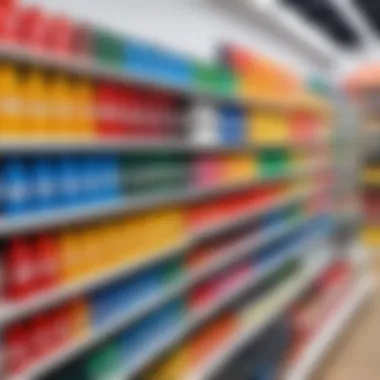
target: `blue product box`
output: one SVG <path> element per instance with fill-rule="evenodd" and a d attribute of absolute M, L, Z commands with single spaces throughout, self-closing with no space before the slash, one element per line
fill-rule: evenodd
<path fill-rule="evenodd" d="M 66 207 L 81 204 L 82 199 L 81 188 L 82 181 L 81 180 L 80 161 L 76 158 L 69 156 L 58 158 L 56 163 L 57 167 L 58 197 L 59 203 L 61 207 Z"/>
<path fill-rule="evenodd" d="M 33 202 L 33 211 L 37 211 L 52 210 L 58 206 L 57 191 L 57 186 L 55 172 L 55 168 L 51 159 L 41 157 L 33 160 L 29 167 L 30 171 L 30 176 L 31 190 Z"/>
<path fill-rule="evenodd" d="M 2 161 L 1 180 L 1 184 L 2 212 L 7 216 L 18 216 L 26 213 L 32 206 L 31 201 L 32 199 L 30 189 L 28 172 L 26 162 L 20 158 L 9 158 Z"/>

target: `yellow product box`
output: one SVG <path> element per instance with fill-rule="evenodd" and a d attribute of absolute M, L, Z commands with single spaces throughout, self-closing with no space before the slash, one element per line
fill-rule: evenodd
<path fill-rule="evenodd" d="M 186 234 L 185 213 L 184 212 L 184 208 L 175 208 L 174 211 L 174 221 L 173 240 L 177 243 L 181 243 L 186 236 Z"/>
<path fill-rule="evenodd" d="M 268 129 L 267 133 L 268 143 L 274 143 L 279 144 L 288 142 L 290 137 L 289 124 L 286 118 L 286 114 L 277 112 L 273 112 L 268 115 L 268 124 L 267 129 Z"/>
<path fill-rule="evenodd" d="M 146 257 L 154 256 L 158 243 L 159 237 L 159 231 L 157 230 L 157 226 L 159 222 L 159 212 L 156 210 L 149 210 L 148 212 L 140 214 L 137 216 L 135 224 L 135 230 L 138 237 L 138 244 L 137 249 L 134 250 L 134 256 L 139 260 L 142 254 Z"/>
<path fill-rule="evenodd" d="M 173 233 L 175 226 L 175 215 L 173 215 L 173 209 L 168 207 L 168 208 L 163 209 L 158 213 L 156 222 L 157 236 L 157 244 L 160 249 L 164 249 L 169 246 L 172 241 L 173 237 Z"/>
<path fill-rule="evenodd" d="M 160 210 L 152 210 L 145 214 L 145 222 L 144 227 L 141 231 L 141 241 L 140 245 L 141 247 L 140 252 L 141 252 L 148 256 L 153 256 L 157 253 L 155 252 L 160 249 L 162 245 L 161 242 L 164 237 L 162 233 L 162 215 Z"/>
<path fill-rule="evenodd" d="M 116 264 L 116 265 L 120 264 L 124 264 L 126 262 L 131 259 L 131 243 L 129 237 L 126 233 L 126 229 L 124 224 L 120 219 L 112 224 L 114 229 L 113 237 L 114 235 L 113 244 L 113 256 L 114 256 L 113 260 Z"/>
<path fill-rule="evenodd" d="M 149 223 L 149 213 L 140 213 L 130 218 L 127 225 L 128 235 L 131 242 L 130 258 L 134 259 L 138 256 L 143 252 L 147 251 L 147 244 L 150 243 L 145 237 L 145 232 Z"/>
<path fill-rule="evenodd" d="M 168 246 L 172 246 L 178 244 L 183 241 L 186 235 L 185 226 L 185 221 L 184 212 L 182 208 L 176 207 L 171 209 L 170 208 L 169 219 L 170 226 L 169 229 L 168 242 Z"/>
<path fill-rule="evenodd" d="M 104 238 L 104 224 L 100 223 L 97 223 L 86 228 L 85 235 L 85 243 L 87 243 L 88 249 L 88 255 L 92 254 L 91 262 L 88 266 L 92 269 L 93 273 L 102 273 L 106 268 L 106 262 L 105 258 L 106 252 L 106 241 Z"/>
<path fill-rule="evenodd" d="M 87 276 L 90 276 L 97 272 L 98 267 L 97 265 L 95 253 L 95 245 L 97 242 L 92 239 L 92 237 L 89 233 L 89 229 L 90 228 L 86 227 L 81 229 L 77 232 L 77 249 L 80 253 L 82 257 L 82 261 L 81 266 L 82 266 L 83 274 Z"/>
<path fill-rule="evenodd" d="M 275 129 L 276 125 L 276 119 L 272 112 L 266 111 L 260 111 L 255 109 L 250 112 L 247 131 L 248 131 L 248 141 L 249 141 L 255 144 L 269 144 L 275 142 L 277 137 Z"/>
<path fill-rule="evenodd" d="M 116 266 L 120 264 L 123 264 L 128 253 L 130 253 L 131 248 L 130 247 L 130 243 L 124 234 L 124 228 L 123 224 L 118 221 L 113 221 L 108 227 L 108 235 L 110 242 L 110 248 L 112 257 L 111 260 L 113 264 L 111 265 Z"/>
<path fill-rule="evenodd" d="M 70 79 L 63 75 L 59 74 L 51 77 L 48 82 L 48 89 L 50 113 L 49 124 L 52 129 L 52 137 L 67 139 L 72 139 L 77 133 L 77 127 L 75 124 L 75 98 L 73 92 L 73 87 Z"/>
<path fill-rule="evenodd" d="M 21 125 L 23 137 L 34 139 L 46 139 L 49 134 L 49 128 L 53 128 L 48 122 L 48 103 L 45 77 L 41 71 L 33 69 L 24 73 L 21 83 L 22 89 L 21 88 L 22 98 L 22 118 Z"/>
<path fill-rule="evenodd" d="M 1 63 L 0 66 L 0 139 L 10 139 L 22 138 L 21 121 L 21 93 L 19 73 L 13 65 L 5 63 Z"/>
<path fill-rule="evenodd" d="M 137 243 L 138 245 L 137 238 L 134 232 L 136 228 L 133 222 L 135 217 L 127 217 L 119 222 L 120 224 L 119 228 L 120 234 L 122 241 L 122 248 L 120 251 L 120 260 L 124 263 L 133 260 L 135 253 Z"/>
<path fill-rule="evenodd" d="M 91 245 L 92 261 L 93 262 L 92 266 L 93 270 L 97 273 L 102 273 L 109 268 L 109 263 L 107 253 L 109 249 L 105 231 L 105 223 L 97 223 L 88 227 L 86 233 L 88 244 Z"/>
<path fill-rule="evenodd" d="M 176 212 L 174 208 L 166 208 L 161 216 L 161 224 L 159 228 L 161 230 L 162 238 L 160 241 L 160 246 L 165 249 L 174 245 L 177 241 L 176 231 L 177 229 L 177 218 L 178 214 Z"/>
<path fill-rule="evenodd" d="M 155 227 L 155 232 L 157 248 L 159 250 L 166 249 L 170 245 L 172 241 L 172 237 L 171 230 L 173 227 L 173 221 L 170 214 L 170 209 L 163 209 L 158 212 L 156 216 Z"/>
<path fill-rule="evenodd" d="M 84 79 L 80 79 L 75 81 L 73 85 L 73 93 L 75 112 L 74 116 L 75 120 L 74 125 L 76 125 L 76 136 L 81 139 L 91 140 L 96 137 L 95 110 L 94 88 L 92 83 L 88 80 Z"/>
<path fill-rule="evenodd" d="M 99 239 L 101 239 L 99 246 L 99 250 L 101 250 L 101 254 L 104 267 L 110 268 L 114 268 L 119 262 L 118 251 L 118 244 L 119 240 L 118 231 L 114 222 L 108 222 L 102 224 L 99 233 Z"/>
<path fill-rule="evenodd" d="M 79 252 L 78 247 L 77 230 L 69 230 L 67 231 L 63 231 L 60 235 L 60 249 L 61 259 L 62 273 L 63 281 L 67 283 L 75 281 L 83 276 L 83 258 L 80 251 Z"/>

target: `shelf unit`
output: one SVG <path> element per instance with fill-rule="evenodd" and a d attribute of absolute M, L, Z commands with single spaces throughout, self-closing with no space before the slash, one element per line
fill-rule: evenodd
<path fill-rule="evenodd" d="M 243 215 L 232 223 L 216 226 L 200 232 L 187 240 L 173 247 L 168 248 L 158 255 L 155 260 L 143 260 L 133 265 L 128 264 L 123 267 L 118 267 L 113 271 L 108 271 L 82 281 L 72 285 L 68 285 L 41 295 L 22 303 L 9 304 L 5 304 L 0 313 L 0 327 L 11 322 L 25 317 L 39 310 L 43 310 L 70 298 L 75 294 L 83 294 L 100 287 L 118 278 L 129 276 L 155 264 L 173 257 L 184 255 L 193 247 L 197 246 L 201 242 L 211 236 L 221 235 L 229 230 L 258 218 L 265 213 L 307 198 L 311 195 L 306 193 L 304 194 L 292 194 L 287 198 L 273 204 L 265 206 L 253 212 Z M 251 249 L 257 249 L 261 246 L 265 246 L 269 242 L 293 230 L 297 226 L 305 222 L 306 218 L 302 221 L 289 226 L 284 225 L 276 228 L 261 239 L 254 238 L 249 239 L 241 244 L 238 244 L 233 258 L 225 262 L 217 263 L 216 267 L 221 268 L 236 261 L 243 259 L 245 255 L 249 254 Z M 211 272 L 209 269 L 205 271 L 206 275 Z"/>
<path fill-rule="evenodd" d="M 292 258 L 303 258 L 306 262 L 304 270 L 294 279 L 284 285 L 282 302 L 248 329 L 238 332 L 205 366 L 195 370 L 186 380 L 207 380 L 239 348 L 262 333 L 273 319 L 289 307 L 329 263 L 325 261 L 321 266 L 307 265 L 311 245 L 317 252 L 331 234 L 331 230 L 304 240 L 282 252 L 281 257 L 272 260 L 260 267 L 258 273 L 239 284 L 210 305 L 192 316 L 187 322 L 171 335 L 163 337 L 136 358 L 133 365 L 122 369 L 112 376 L 112 380 L 132 379 L 157 361 L 164 353 L 168 352 L 231 305 L 236 299 L 257 285 Z M 5 380 L 35 380 L 60 368 L 153 312 L 169 302 L 185 294 L 202 281 L 235 265 L 270 243 L 292 232 L 298 227 L 306 224 L 314 214 L 291 223 L 287 222 L 268 231 L 259 238 L 254 236 L 227 248 L 221 260 L 215 261 L 171 286 L 160 294 L 146 300 L 133 310 L 115 317 L 104 327 L 80 340 L 74 341 L 57 352 L 34 364 L 26 371 L 14 376 L 7 376 Z M 326 162 L 313 166 L 309 165 L 277 176 L 253 179 L 242 183 L 234 183 L 216 188 L 200 189 L 191 189 L 181 194 L 170 194 L 132 199 L 119 199 L 113 202 L 74 209 L 62 210 L 6 219 L 0 221 L 0 239 L 5 239 L 22 234 L 29 234 L 44 230 L 85 223 L 121 215 L 126 215 L 172 204 L 188 204 L 277 182 L 311 176 L 327 168 Z M 155 259 L 146 259 L 107 271 L 73 284 L 63 286 L 23 302 L 3 304 L 0 313 L 0 328 L 5 328 L 10 324 L 71 299 L 74 295 L 85 294 L 102 287 L 119 278 L 127 278 L 153 265 L 185 254 L 203 241 L 218 236 L 290 204 L 301 203 L 317 193 L 330 192 L 324 189 L 291 192 L 287 195 L 242 214 L 232 220 L 195 231 L 192 236 L 165 249 L 155 255 Z M 304 109 L 323 114 L 331 114 L 331 107 L 323 102 L 302 99 L 256 98 L 247 99 L 224 95 L 206 93 L 193 88 L 185 88 L 133 76 L 119 70 L 92 64 L 88 62 L 58 59 L 51 56 L 8 46 L 0 46 L 0 58 L 20 63 L 98 78 L 111 79 L 120 83 L 173 93 L 191 100 L 195 99 L 212 103 L 226 103 L 247 107 L 273 109 L 277 111 L 287 111 Z M 18 142 L 0 142 L 0 156 L 18 154 L 28 155 L 73 153 L 77 154 L 119 152 L 126 153 L 155 152 L 208 153 L 225 152 L 258 151 L 264 148 L 310 149 L 315 146 L 328 145 L 328 141 L 322 138 L 321 141 L 260 146 L 202 146 L 175 141 L 165 143 L 123 142 L 87 142 L 67 141 L 56 143 L 48 141 Z M 363 298 L 367 290 L 363 290 L 355 298 Z"/>

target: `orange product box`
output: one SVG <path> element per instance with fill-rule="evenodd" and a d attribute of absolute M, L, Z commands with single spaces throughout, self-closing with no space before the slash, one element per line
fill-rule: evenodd
<path fill-rule="evenodd" d="M 209 323 L 192 338 L 189 343 L 189 348 L 190 364 L 193 366 L 198 367 L 208 360 L 211 356 L 232 338 L 238 329 L 238 322 L 236 318 L 233 314 L 226 314 Z"/>
<path fill-rule="evenodd" d="M 68 306 L 68 311 L 71 324 L 71 336 L 78 339 L 82 338 L 90 333 L 91 327 L 90 313 L 89 306 L 85 299 L 79 299 L 71 302 Z"/>

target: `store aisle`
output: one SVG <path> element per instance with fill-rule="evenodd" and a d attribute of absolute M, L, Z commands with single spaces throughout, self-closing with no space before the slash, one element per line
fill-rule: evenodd
<path fill-rule="evenodd" d="M 367 380 L 378 380 L 380 372 L 380 331 L 379 327 L 380 313 L 380 290 L 378 286 L 370 305 L 364 309 L 362 313 L 352 325 L 346 336 L 344 336 L 341 343 L 337 343 L 337 346 L 333 350 L 329 361 L 321 372 L 316 374 L 313 380 L 356 380 L 360 379 Z"/>

